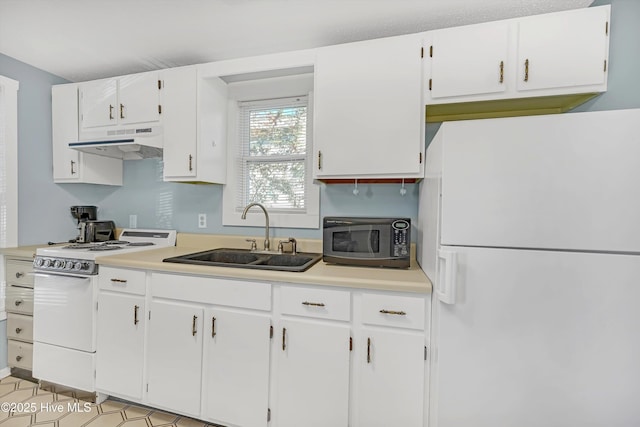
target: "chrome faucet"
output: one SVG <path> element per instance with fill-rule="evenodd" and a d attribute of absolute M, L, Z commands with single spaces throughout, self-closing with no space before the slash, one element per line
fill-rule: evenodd
<path fill-rule="evenodd" d="M 249 204 L 245 207 L 241 217 L 241 219 L 246 220 L 246 215 L 248 211 L 251 207 L 256 206 L 262 209 L 264 213 L 265 217 L 265 230 L 264 251 L 270 251 L 269 228 L 269 216 L 266 208 L 260 203 L 254 202 Z"/>

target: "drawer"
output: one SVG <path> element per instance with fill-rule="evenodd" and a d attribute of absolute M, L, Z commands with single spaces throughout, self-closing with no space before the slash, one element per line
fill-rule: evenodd
<path fill-rule="evenodd" d="M 281 292 L 281 310 L 282 314 L 311 317 L 345 321 L 349 321 L 351 317 L 351 295 L 349 291 L 316 288 L 296 287 L 282 287 Z"/>
<path fill-rule="evenodd" d="M 7 318 L 7 335 L 9 339 L 13 339 L 25 341 L 33 341 L 33 317 L 31 316 L 12 313 L 8 313 Z"/>
<path fill-rule="evenodd" d="M 145 295 L 146 291 L 146 271 L 106 267 L 99 266 L 99 289 L 135 294 L 140 295 Z"/>
<path fill-rule="evenodd" d="M 211 304 L 242 308 L 261 310 L 271 310 L 271 285 L 267 283 L 209 277 L 156 273 L 152 273 L 151 280 L 151 293 L 153 297 L 167 298 L 203 304 Z"/>
<path fill-rule="evenodd" d="M 29 287 L 33 288 L 34 277 L 33 274 L 33 265 L 31 261 L 27 261 L 11 259 L 6 259 L 6 279 L 7 283 L 16 285 Z"/>
<path fill-rule="evenodd" d="M 11 367 L 16 367 L 25 369 L 32 370 L 33 350 L 33 344 L 21 342 L 20 341 L 8 340 L 8 365 Z"/>
<path fill-rule="evenodd" d="M 33 289 L 31 288 L 12 286 L 8 286 L 6 289 L 6 297 L 5 308 L 7 312 L 33 315 Z"/>
<path fill-rule="evenodd" d="M 425 328 L 425 319 L 426 301 L 424 297 L 400 296 L 372 293 L 365 293 L 362 297 L 362 323 L 366 324 L 422 330 Z"/>

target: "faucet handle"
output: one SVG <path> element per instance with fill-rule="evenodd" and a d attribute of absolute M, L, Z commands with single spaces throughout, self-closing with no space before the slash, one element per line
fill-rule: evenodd
<path fill-rule="evenodd" d="M 256 239 L 246 239 L 246 241 L 251 243 L 251 247 L 250 250 L 253 251 L 257 250 L 257 248 Z"/>

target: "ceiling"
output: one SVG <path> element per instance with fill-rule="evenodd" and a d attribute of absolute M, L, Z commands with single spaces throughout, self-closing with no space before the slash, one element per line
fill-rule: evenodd
<path fill-rule="evenodd" d="M 419 32 L 434 29 L 590 6 L 593 0 L 55 0 L 0 0 L 0 53 L 4 54 L 74 82 L 218 60 L 323 46 L 367 39 Z"/>

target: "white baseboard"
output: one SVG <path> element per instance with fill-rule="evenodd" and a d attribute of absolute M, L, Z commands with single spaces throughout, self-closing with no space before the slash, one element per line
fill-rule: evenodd
<path fill-rule="evenodd" d="M 5 367 L 7 368 L 0 369 L 0 379 L 2 379 L 8 377 L 11 373 L 11 371 L 9 367 Z"/>

